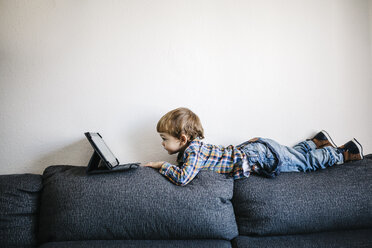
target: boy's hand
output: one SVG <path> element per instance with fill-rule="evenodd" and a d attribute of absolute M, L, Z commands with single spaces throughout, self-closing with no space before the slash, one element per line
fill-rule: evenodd
<path fill-rule="evenodd" d="M 160 169 L 164 162 L 165 161 L 162 161 L 158 162 L 149 162 L 143 165 L 143 166 L 147 167 L 151 167 L 156 169 Z"/>

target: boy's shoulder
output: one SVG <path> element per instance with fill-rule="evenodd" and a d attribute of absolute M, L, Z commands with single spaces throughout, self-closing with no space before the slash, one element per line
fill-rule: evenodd
<path fill-rule="evenodd" d="M 186 149 L 185 148 L 185 152 L 187 151 L 189 152 L 197 150 L 200 151 L 202 149 L 210 150 L 213 149 L 222 149 L 225 147 L 221 145 L 216 145 L 203 142 L 203 141 L 198 138 L 197 138 L 190 142 L 190 143 Z"/>

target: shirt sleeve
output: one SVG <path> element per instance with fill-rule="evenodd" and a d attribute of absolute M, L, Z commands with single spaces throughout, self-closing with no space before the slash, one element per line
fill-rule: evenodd
<path fill-rule="evenodd" d="M 180 167 L 171 164 L 167 162 L 163 163 L 162 167 L 160 168 L 159 172 L 166 177 L 172 182 L 177 185 L 184 186 L 188 184 L 197 174 L 200 171 L 201 167 L 201 160 L 200 160 L 197 152 L 193 151 L 190 151 L 192 152 L 186 154 L 187 157 L 185 163 Z"/>

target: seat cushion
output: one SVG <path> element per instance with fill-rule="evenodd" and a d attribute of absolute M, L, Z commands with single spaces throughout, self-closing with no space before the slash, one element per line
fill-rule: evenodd
<path fill-rule="evenodd" d="M 42 180 L 41 175 L 27 174 L 20 174 L 16 175 L 1 175 L 0 178 L 0 247 L 31 247 L 37 244 L 36 240 L 37 218 L 39 199 L 39 194 L 42 188 Z"/>
<path fill-rule="evenodd" d="M 156 170 L 146 167 L 141 167 L 130 171 L 96 175 L 86 175 L 85 167 L 69 166 L 51 166 L 44 171 L 43 178 L 44 189 L 42 193 L 39 232 L 40 242 L 88 240 L 137 239 L 222 239 L 229 240 L 238 235 L 233 208 L 231 202 L 233 191 L 233 180 L 215 172 L 207 171 L 202 171 L 191 183 L 184 187 L 174 185 L 164 177 Z"/>
<path fill-rule="evenodd" d="M 265 237 L 258 237 L 238 236 L 232 243 L 234 248 L 247 248 L 245 247 L 256 248 L 266 247 L 285 248 L 297 247 L 306 248 L 350 248 L 371 247 L 372 245 L 371 241 L 372 233 L 372 229 L 364 229 L 362 230 L 353 230 L 333 232 L 314 233 L 310 234 L 294 235 L 273 236 Z"/>
<path fill-rule="evenodd" d="M 305 173 L 294 172 L 290 173 L 281 173 L 276 179 L 271 179 L 255 176 L 235 181 L 233 203 L 235 210 L 240 235 L 277 235 L 355 229 L 372 228 L 372 161 L 369 156 L 363 160 L 344 164 L 313 172 Z"/>
<path fill-rule="evenodd" d="M 46 243 L 40 246 L 40 248 L 103 248 L 101 247 L 110 248 L 168 248 L 203 248 L 207 247 L 220 248 L 231 248 L 231 244 L 230 241 L 222 240 L 95 240 L 93 241 L 76 241 L 54 242 Z"/>

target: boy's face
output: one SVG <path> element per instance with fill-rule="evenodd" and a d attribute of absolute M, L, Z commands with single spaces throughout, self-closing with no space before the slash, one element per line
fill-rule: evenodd
<path fill-rule="evenodd" d="M 169 154 L 173 154 L 177 153 L 183 149 L 185 145 L 181 140 L 173 136 L 166 133 L 159 133 L 159 134 L 163 141 L 161 143 L 163 147 L 167 150 Z"/>

